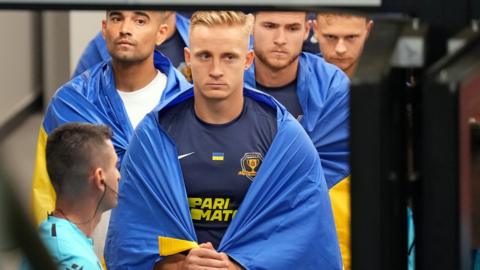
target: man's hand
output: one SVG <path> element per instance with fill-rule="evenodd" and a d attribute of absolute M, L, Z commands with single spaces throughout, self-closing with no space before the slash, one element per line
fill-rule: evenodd
<path fill-rule="evenodd" d="M 225 256 L 228 257 L 223 255 L 215 250 L 210 242 L 199 245 L 199 248 L 195 248 L 190 250 L 184 261 L 182 270 L 202 270 L 219 269 L 228 270 L 229 263 L 227 262 L 230 260 L 225 260 Z"/>
<path fill-rule="evenodd" d="M 161 262 L 156 264 L 155 269 L 170 270 L 170 269 L 181 270 L 240 270 L 244 269 L 230 259 L 226 253 L 216 251 L 211 243 L 209 242 L 198 245 L 200 247 L 190 250 L 187 256 L 179 254 L 169 256 Z"/>
<path fill-rule="evenodd" d="M 230 260 L 230 258 L 226 253 L 222 252 L 218 253 L 219 254 L 220 254 L 221 259 L 227 263 L 228 265 L 228 270 L 243 270 L 243 268 L 238 265 L 235 261 Z M 213 250 L 215 250 L 214 249 L 213 245 L 209 242 L 200 245 L 200 247 L 207 248 Z"/>

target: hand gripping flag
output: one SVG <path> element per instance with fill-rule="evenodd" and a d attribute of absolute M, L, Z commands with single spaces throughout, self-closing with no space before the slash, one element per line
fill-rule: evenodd
<path fill-rule="evenodd" d="M 244 94 L 260 102 L 264 102 L 277 109 L 278 126 L 277 133 L 258 172 L 236 214 L 223 237 L 218 250 L 226 253 L 246 269 L 342 269 L 341 260 L 327 189 L 318 155 L 308 136 L 293 117 L 271 97 L 253 90 L 245 89 Z M 195 232 L 190 212 L 182 174 L 175 145 L 159 124 L 158 112 L 150 112 L 136 130 L 122 164 L 119 203 L 112 213 L 105 251 L 105 256 L 108 269 L 152 269 L 155 264 L 166 256 L 197 247 Z M 190 90 L 163 104 L 159 110 L 191 98 L 194 93 Z"/>

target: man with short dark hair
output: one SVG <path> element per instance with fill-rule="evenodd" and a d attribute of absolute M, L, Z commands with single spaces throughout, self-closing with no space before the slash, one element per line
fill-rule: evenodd
<path fill-rule="evenodd" d="M 45 114 L 38 139 L 36 165 L 33 179 L 32 204 L 37 223 L 42 222 L 46 217 L 48 212 L 53 210 L 55 202 L 55 194 L 46 171 L 44 154 L 46 139 L 53 129 L 65 123 L 74 122 L 84 122 L 109 125 L 114 132 L 112 142 L 121 162 L 125 151 L 136 127 L 143 117 L 162 101 L 179 92 L 191 86 L 165 57 L 158 53 L 154 53 L 155 46 L 162 43 L 165 39 L 168 26 L 164 22 L 165 12 L 138 10 L 109 10 L 102 24 L 102 31 L 107 47 L 112 59 L 95 66 L 63 85 L 53 96 Z M 108 225 L 108 211 L 103 223 L 99 225 L 94 238 L 97 254 L 102 255 L 104 239 Z"/>
<path fill-rule="evenodd" d="M 366 41 L 370 33 L 373 26 L 373 21 L 364 16 L 358 14 L 325 12 L 319 12 L 314 23 L 314 29 L 318 40 L 321 53 L 326 61 L 339 67 L 351 78 L 355 73 L 359 61 Z"/>
<path fill-rule="evenodd" d="M 349 168 L 348 159 L 349 155 L 348 142 L 349 130 L 348 123 L 349 111 L 348 107 L 349 89 L 349 80 L 336 66 L 327 63 L 318 56 L 301 51 L 303 42 L 308 35 L 310 27 L 305 12 L 257 12 L 253 29 L 255 62 L 246 73 L 245 78 L 246 85 L 254 87 L 273 96 L 284 105 L 291 114 L 300 122 L 311 138 L 317 149 L 325 171 L 327 184 L 330 188 L 349 175 Z"/>
<path fill-rule="evenodd" d="M 99 222 L 103 213 L 115 207 L 117 203 L 118 182 L 121 177 L 116 166 L 118 161 L 111 139 L 112 135 L 109 127 L 102 125 L 71 123 L 61 126 L 53 131 L 48 138 L 46 148 L 46 167 L 57 196 L 55 208 L 45 221 L 39 227 L 40 237 L 51 253 L 55 261 L 61 269 L 103 269 L 93 249 L 92 233 Z"/>
<path fill-rule="evenodd" d="M 306 12 L 299 11 L 293 12 L 256 12 L 253 30 L 255 61 L 246 74 L 245 81 L 247 85 L 254 87 L 273 96 L 284 105 L 291 114 L 296 118 L 307 133 L 315 146 L 325 173 L 326 182 L 328 186 L 344 262 L 349 259 L 349 253 L 344 253 L 344 246 L 349 246 L 350 208 L 349 185 L 349 149 L 348 145 L 349 133 L 349 79 L 339 68 L 324 61 L 321 57 L 302 51 L 302 45 L 309 33 L 310 27 Z"/>
<path fill-rule="evenodd" d="M 364 46 L 373 26 L 373 21 L 362 15 L 337 12 L 327 12 L 318 12 L 314 25 L 314 30 L 316 34 L 322 56 L 328 62 L 337 66 L 351 79 L 352 79 L 356 71 Z M 333 203 L 336 220 L 344 220 L 344 222 L 337 222 L 337 227 L 344 264 L 346 270 L 351 269 L 350 240 L 350 224 L 349 220 L 350 212 L 350 206 Z M 333 191 L 336 196 L 342 196 L 341 191 L 337 189 Z"/>
<path fill-rule="evenodd" d="M 168 26 L 166 36 L 166 40 L 162 43 L 156 46 L 156 49 L 168 58 L 177 69 L 181 71 L 184 75 L 189 76 L 182 70 L 186 70 L 185 62 L 183 52 L 184 48 L 188 45 L 188 34 L 189 20 L 185 17 L 177 12 L 173 11 L 165 11 L 165 22 Z M 106 41 L 101 31 L 88 44 L 81 56 L 72 77 L 74 77 L 82 73 L 86 70 L 101 62 L 110 60 L 111 57 L 106 45 Z"/>

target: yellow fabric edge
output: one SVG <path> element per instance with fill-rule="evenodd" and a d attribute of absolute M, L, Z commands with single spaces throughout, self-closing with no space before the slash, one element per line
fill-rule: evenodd
<path fill-rule="evenodd" d="M 342 258 L 344 269 L 349 270 L 351 269 L 351 229 L 350 224 L 351 224 L 350 179 L 350 175 L 341 181 L 329 190 L 329 193 L 337 232 Z"/>
<path fill-rule="evenodd" d="M 104 270 L 107 270 L 107 268 L 104 256 L 102 256 L 101 261 L 101 265 Z"/>
<path fill-rule="evenodd" d="M 166 237 L 160 236 L 158 237 L 159 245 L 159 254 L 162 256 L 168 256 L 176 254 L 193 248 L 197 248 L 198 244 L 194 241 L 190 241 L 181 239 Z"/>
<path fill-rule="evenodd" d="M 32 193 L 31 197 L 32 201 L 32 210 L 37 226 L 47 218 L 47 213 L 54 210 L 56 198 L 56 194 L 51 183 L 47 172 L 45 151 L 47 139 L 48 136 L 43 127 L 41 125 L 39 132 L 37 144 L 35 165 L 32 183 Z"/>

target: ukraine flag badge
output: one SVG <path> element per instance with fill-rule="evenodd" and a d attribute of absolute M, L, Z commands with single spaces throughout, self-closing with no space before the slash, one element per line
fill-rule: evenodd
<path fill-rule="evenodd" d="M 222 152 L 213 152 L 212 155 L 212 160 L 215 161 L 223 161 L 224 159 L 224 153 Z"/>

